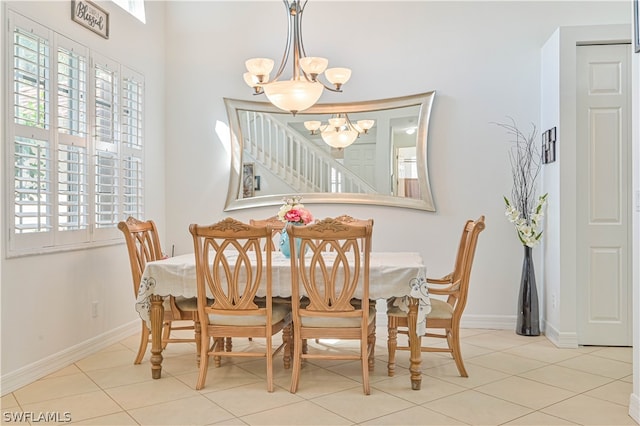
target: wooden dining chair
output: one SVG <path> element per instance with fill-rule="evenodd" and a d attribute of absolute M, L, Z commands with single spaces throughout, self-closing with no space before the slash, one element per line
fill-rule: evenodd
<path fill-rule="evenodd" d="M 468 220 L 464 225 L 458 248 L 454 269 L 450 274 L 438 279 L 427 278 L 428 289 L 430 296 L 431 310 L 426 317 L 427 333 L 422 336 L 446 339 L 448 347 L 421 346 L 421 352 L 444 352 L 451 353 L 459 373 L 463 377 L 469 377 L 463 363 L 460 345 L 460 322 L 467 298 L 471 271 L 479 234 L 485 229 L 485 217 L 481 216 L 476 220 Z M 389 302 L 387 311 L 388 319 L 388 376 L 393 376 L 395 371 L 395 350 L 410 350 L 409 346 L 397 346 L 397 334 L 408 335 L 407 312 Z M 429 332 L 430 329 L 444 329 L 442 333 Z M 446 300 L 441 300 L 436 296 L 446 296 Z"/>
<path fill-rule="evenodd" d="M 129 257 L 132 279 L 134 297 L 137 297 L 141 279 L 147 262 L 159 260 L 163 258 L 157 227 L 153 220 L 141 221 L 133 217 L 128 217 L 126 221 L 119 222 L 118 228 L 124 235 Z M 197 304 L 195 298 L 189 298 L 169 296 L 165 302 L 165 309 L 163 323 L 162 344 L 163 350 L 168 343 L 191 343 L 195 342 L 198 350 L 197 355 L 199 359 L 199 325 L 197 319 Z M 150 340 L 150 331 L 143 319 L 139 348 L 133 364 L 140 364 Z M 194 330 L 194 338 L 177 338 L 171 336 L 172 331 Z M 177 321 L 189 321 L 190 324 L 177 326 L 173 323 Z"/>
<path fill-rule="evenodd" d="M 272 303 L 272 229 L 268 226 L 254 226 L 228 218 L 211 225 L 190 225 L 189 229 L 193 237 L 196 267 L 198 309 L 202 333 L 200 366 L 196 389 L 202 389 L 205 384 L 210 356 L 214 357 L 215 366 L 219 368 L 221 357 L 257 357 L 266 358 L 267 390 L 273 392 L 273 357 L 284 348 L 284 368 L 290 368 L 291 310 L 289 305 Z M 265 338 L 267 344 L 257 350 L 242 351 L 225 350 L 223 340 L 227 337 Z M 282 342 L 274 351 L 272 337 L 282 331 Z M 260 289 L 264 290 L 266 297 L 262 303 L 255 298 Z M 213 302 L 207 302 L 207 295 L 213 296 Z"/>
<path fill-rule="evenodd" d="M 272 248 L 275 252 L 279 250 L 280 234 L 285 226 L 285 222 L 281 221 L 277 216 L 272 216 L 265 219 L 250 219 L 249 224 L 253 226 L 270 226 L 272 230 Z"/>
<path fill-rule="evenodd" d="M 370 394 L 369 375 L 369 358 L 375 344 L 375 309 L 369 305 L 369 263 L 372 225 L 349 224 L 328 218 L 306 226 L 286 226 L 290 239 L 292 279 L 292 298 L 294 349 L 292 378 L 290 390 L 294 394 L 298 388 L 303 359 L 360 360 L 364 394 Z M 306 354 L 302 349 L 304 339 L 343 339 L 360 340 L 360 353 L 330 351 L 325 353 L 310 350 Z M 295 238 L 300 239 L 300 248 L 296 249 Z M 355 299 L 362 300 L 358 305 L 353 303 Z"/>

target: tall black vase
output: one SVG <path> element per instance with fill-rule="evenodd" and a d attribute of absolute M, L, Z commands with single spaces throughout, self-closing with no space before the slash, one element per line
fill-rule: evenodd
<path fill-rule="evenodd" d="M 532 248 L 524 245 L 524 255 L 521 279 L 518 303 L 518 311 L 516 333 L 525 336 L 536 336 L 540 335 L 538 298 L 536 284 L 534 266 L 532 256 Z"/>

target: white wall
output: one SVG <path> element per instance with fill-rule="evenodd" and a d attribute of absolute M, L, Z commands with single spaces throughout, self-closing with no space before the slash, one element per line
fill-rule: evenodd
<path fill-rule="evenodd" d="M 505 220 L 502 196 L 511 192 L 511 172 L 507 155 L 509 136 L 490 122 L 505 121 L 511 115 L 524 130 L 541 122 L 541 47 L 559 26 L 630 23 L 627 1 L 583 2 L 402 2 L 341 2 L 311 1 L 305 11 L 303 34 L 307 55 L 328 56 L 331 65 L 352 67 L 354 73 L 341 94 L 323 94 L 322 102 L 376 99 L 437 90 L 430 126 L 429 171 L 437 212 L 352 205 L 310 205 L 311 212 L 320 217 L 342 213 L 375 218 L 374 249 L 420 251 L 431 275 L 445 274 L 451 269 L 460 228 L 466 219 L 486 215 L 487 230 L 481 234 L 464 321 L 479 326 L 514 327 L 523 251 L 512 226 Z M 167 4 L 168 112 L 167 135 L 167 198 L 176 208 L 167 208 L 167 236 L 179 254 L 193 250 L 187 229 L 190 222 L 207 223 L 222 219 L 229 171 L 228 139 L 215 133 L 215 122 L 227 123 L 222 97 L 254 99 L 242 79 L 245 59 L 257 56 L 281 57 L 286 31 L 286 15 L 281 2 L 173 2 Z M 278 206 L 231 212 L 240 220 L 274 215 Z M 535 253 L 540 258 L 541 248 L 536 248 Z M 550 198 L 550 207 L 558 201 Z"/>
<path fill-rule="evenodd" d="M 556 149 L 557 161 L 543 166 L 542 172 L 542 185 L 549 198 L 556 201 L 548 204 L 545 220 L 545 236 L 542 243 L 543 260 L 542 264 L 544 273 L 543 278 L 544 287 L 542 301 L 544 308 L 542 312 L 545 329 L 549 327 L 559 328 L 560 318 L 559 306 L 562 301 L 560 297 L 560 224 L 559 220 L 560 214 L 560 197 L 560 187 L 559 164 L 564 160 L 560 156 L 560 150 Z M 542 76 L 541 127 L 542 131 L 554 127 L 559 128 L 560 118 L 560 31 L 558 28 L 545 44 L 542 51 Z"/>
<path fill-rule="evenodd" d="M 3 239 L 1 258 L 1 328 L 2 350 L 1 356 L 2 392 L 6 393 L 27 380 L 54 371 L 87 354 L 87 350 L 98 348 L 140 329 L 140 321 L 133 307 L 134 299 L 126 249 L 123 244 L 100 248 L 45 255 L 6 259 Z M 110 38 L 106 40 L 70 20 L 71 1 L 2 2 L 3 15 L 1 30 L 3 35 L 1 44 L 3 69 L 5 74 L 7 55 L 5 43 L 7 9 L 12 9 L 66 36 L 79 41 L 101 54 L 126 64 L 145 75 L 147 97 L 146 110 L 147 169 L 146 174 L 147 216 L 156 218 L 160 226 L 164 226 L 165 216 L 164 177 L 165 173 L 164 100 L 164 4 L 155 2 L 147 3 L 147 24 L 144 26 L 111 2 L 100 3 L 110 14 Z M 99 301 L 98 318 L 91 318 L 91 301 Z M 2 174 L 2 196 L 4 201 L 10 180 Z M 2 113 L 2 141 L 6 144 L 4 120 L 6 116 Z M 6 91 L 2 90 L 2 106 L 6 105 Z M 0 165 L 5 163 L 5 149 L 0 155 Z M 8 218 L 3 217 L 3 230 Z"/>

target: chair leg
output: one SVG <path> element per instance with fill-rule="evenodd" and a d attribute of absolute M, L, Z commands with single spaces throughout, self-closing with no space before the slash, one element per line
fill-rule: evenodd
<path fill-rule="evenodd" d="M 214 338 L 213 348 L 212 350 L 220 351 L 224 351 L 224 338 Z M 217 368 L 221 366 L 221 356 L 217 355 L 214 355 L 214 366 Z"/>
<path fill-rule="evenodd" d="M 142 324 L 142 328 L 140 338 L 140 342 L 138 352 L 134 361 L 134 364 L 140 364 L 146 352 L 146 349 L 149 341 L 150 335 L 150 331 L 147 326 L 145 321 L 143 319 Z"/>
<path fill-rule="evenodd" d="M 375 348 L 376 340 L 375 327 L 374 323 L 373 330 L 369 333 L 367 342 L 368 346 L 368 367 L 369 371 L 374 371 L 375 361 Z"/>
<path fill-rule="evenodd" d="M 388 316 L 388 339 L 387 343 L 388 349 L 388 376 L 393 377 L 395 373 L 395 359 L 397 344 L 397 321 L 395 317 Z"/>
<path fill-rule="evenodd" d="M 298 387 L 301 367 L 302 357 L 302 339 L 298 338 L 299 334 L 295 332 L 296 330 L 294 329 L 294 343 L 293 347 L 294 351 L 293 362 L 293 368 L 291 380 L 290 393 L 296 393 Z"/>
<path fill-rule="evenodd" d="M 368 335 L 363 340 L 361 337 L 360 347 L 361 345 L 361 363 L 363 386 L 363 390 L 365 395 L 370 395 L 369 372 L 369 365 L 368 358 L 369 350 L 368 339 L 369 341 Z"/>
<path fill-rule="evenodd" d="M 463 363 L 460 344 L 459 339 L 459 328 L 453 328 L 447 331 L 447 340 L 449 347 L 452 351 L 452 355 L 453 357 L 460 375 L 463 377 L 468 377 L 468 374 L 465 368 Z"/>
<path fill-rule="evenodd" d="M 168 339 L 170 338 L 172 323 L 171 321 L 164 321 L 163 324 L 162 345 L 162 349 L 165 350 L 168 343 Z"/>
<path fill-rule="evenodd" d="M 282 331 L 282 337 L 284 345 L 283 350 L 283 365 L 285 369 L 291 369 L 292 341 L 292 325 L 287 325 L 289 326 L 284 327 Z"/>
<path fill-rule="evenodd" d="M 232 338 L 230 337 L 226 337 L 225 340 L 225 351 L 227 352 L 231 352 L 232 350 Z"/>
<path fill-rule="evenodd" d="M 273 354 L 272 341 L 272 337 L 271 333 L 267 333 L 266 340 L 266 360 L 267 388 L 268 392 L 274 392 L 273 377 Z"/>
<path fill-rule="evenodd" d="M 199 372 L 197 381 L 196 386 L 196 390 L 199 390 L 203 388 L 205 383 L 207 374 L 208 368 L 209 359 L 208 352 L 210 341 L 209 337 L 205 333 L 201 333 L 201 341 L 200 348 L 201 350 L 200 355 L 200 359 Z"/>
<path fill-rule="evenodd" d="M 201 325 L 198 319 L 196 318 L 194 322 L 194 328 L 196 347 L 196 362 L 198 367 L 200 366 L 201 356 L 201 348 L 202 344 L 201 337 Z"/>

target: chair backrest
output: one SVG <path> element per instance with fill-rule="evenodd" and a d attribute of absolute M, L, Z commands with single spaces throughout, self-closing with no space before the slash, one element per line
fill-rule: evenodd
<path fill-rule="evenodd" d="M 358 219 L 353 217 L 349 215 L 344 214 L 344 215 L 337 216 L 335 219 L 341 222 L 349 224 L 363 225 L 367 225 L 368 223 L 372 228 L 374 223 L 373 219 Z M 363 245 L 364 245 L 364 240 L 362 241 Z"/>
<path fill-rule="evenodd" d="M 272 230 L 272 246 L 274 251 L 277 251 L 279 248 L 279 236 L 286 224 L 286 223 L 282 221 L 276 216 L 272 216 L 266 219 L 250 219 L 249 224 L 253 226 L 270 226 Z M 264 246 L 263 249 L 267 249 Z"/>
<path fill-rule="evenodd" d="M 456 259 L 456 263 L 452 278 L 453 284 L 458 283 L 459 289 L 456 295 L 449 296 L 449 303 L 451 303 L 451 298 L 455 297 L 454 312 L 454 316 L 458 313 L 462 313 L 466 304 L 470 279 L 471 271 L 477 245 L 478 236 L 485 228 L 485 216 L 481 216 L 474 221 L 469 219 L 464 226 Z"/>
<path fill-rule="evenodd" d="M 193 237 L 195 255 L 199 313 L 206 318 L 208 313 L 226 314 L 230 315 L 247 314 L 252 310 L 254 315 L 271 313 L 271 243 L 272 229 L 268 226 L 254 226 L 229 218 L 211 225 L 203 225 L 191 224 L 189 229 Z M 259 308 L 254 299 L 261 285 L 265 284 L 267 309 Z M 213 296 L 214 301 L 210 305 L 206 303 L 206 298 Z M 266 251 L 260 249 L 266 246 Z"/>
<path fill-rule="evenodd" d="M 119 222 L 118 227 L 124 235 L 128 251 L 131 269 L 134 295 L 137 296 L 141 277 L 143 273 L 147 262 L 162 259 L 163 257 L 156 225 L 152 220 L 142 221 L 132 217 L 128 217 L 126 221 Z"/>
<path fill-rule="evenodd" d="M 302 295 L 308 296 L 309 302 L 306 308 L 294 309 L 294 316 L 363 316 L 366 320 L 368 312 L 369 286 L 369 258 L 372 229 L 371 224 L 349 224 L 330 218 L 304 226 L 287 225 L 290 240 L 292 273 L 292 300 L 299 300 Z M 350 303 L 356 298 L 362 300 L 362 306 L 358 309 Z M 300 243 L 298 250 L 294 239 L 299 239 Z"/>

